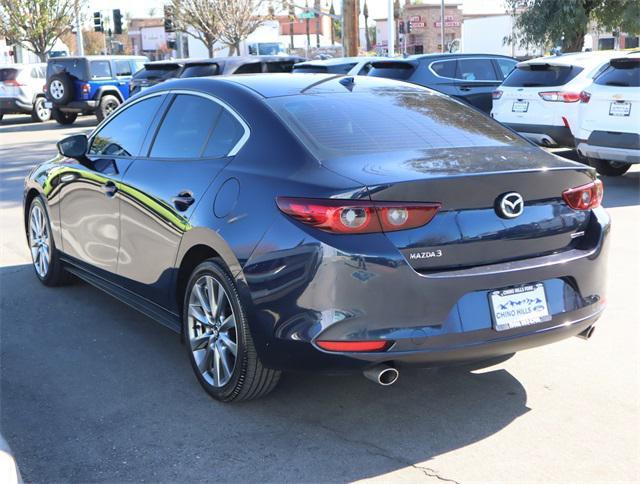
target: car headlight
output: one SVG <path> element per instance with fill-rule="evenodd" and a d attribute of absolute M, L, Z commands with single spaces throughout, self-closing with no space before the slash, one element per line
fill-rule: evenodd
<path fill-rule="evenodd" d="M 17 465 L 13 456 L 5 451 L 0 450 L 0 482 L 10 484 L 18 484 L 20 481 L 18 475 Z"/>

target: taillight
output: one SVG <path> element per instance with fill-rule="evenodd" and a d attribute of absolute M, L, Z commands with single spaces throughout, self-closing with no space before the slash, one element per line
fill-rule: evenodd
<path fill-rule="evenodd" d="M 368 341 L 316 341 L 316 344 L 321 348 L 328 351 L 343 352 L 373 352 L 384 351 L 390 347 L 393 343 L 392 341 L 378 340 L 372 340 Z"/>
<path fill-rule="evenodd" d="M 600 206 L 603 198 L 603 185 L 600 179 L 595 181 L 581 186 L 565 190 L 562 195 L 565 202 L 572 208 L 576 210 L 588 210 Z"/>
<path fill-rule="evenodd" d="M 85 93 L 85 95 L 89 93 L 91 88 L 89 83 L 83 83 L 81 86 L 81 90 L 84 95 Z"/>
<path fill-rule="evenodd" d="M 441 205 L 437 203 L 425 203 L 381 202 L 343 200 L 331 199 L 309 199 L 282 197 L 277 197 L 277 204 L 280 210 L 298 221 L 328 232 L 343 234 L 368 233 L 398 231 L 425 225 L 435 216 Z"/>
<path fill-rule="evenodd" d="M 587 103 L 589 102 L 592 94 L 586 91 L 582 91 L 580 94 L 580 102 L 583 103 Z"/>
<path fill-rule="evenodd" d="M 42 88 L 42 90 L 45 94 L 47 91 L 47 84 L 45 83 Z"/>
<path fill-rule="evenodd" d="M 500 99 L 503 93 L 504 92 L 500 90 L 496 90 L 492 92 L 492 99 Z"/>
<path fill-rule="evenodd" d="M 16 80 L 5 80 L 4 83 L 6 86 L 10 86 L 19 87 L 25 86 L 27 85 Z"/>
<path fill-rule="evenodd" d="M 546 101 L 553 102 L 562 102 L 569 103 L 578 102 L 580 99 L 580 94 L 578 93 L 567 92 L 555 91 L 551 91 L 547 92 L 540 92 L 538 93 L 541 98 Z"/>

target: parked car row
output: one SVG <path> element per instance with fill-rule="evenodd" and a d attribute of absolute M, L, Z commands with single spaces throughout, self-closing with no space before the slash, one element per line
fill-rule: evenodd
<path fill-rule="evenodd" d="M 640 162 L 640 113 L 631 106 L 640 102 L 640 53 L 633 53 L 621 56 L 620 52 L 592 52 L 539 58 L 520 63 L 493 94 L 492 117 L 538 144 L 549 147 L 576 147 L 580 156 L 604 175 L 620 175 L 626 172 L 632 164 Z"/>
<path fill-rule="evenodd" d="M 45 100 L 43 86 L 46 76 L 46 64 L 15 64 L 10 66 L 0 67 L 0 121 L 5 114 L 30 114 L 34 121 L 41 122 L 49 120 L 51 114 L 49 109 L 45 107 Z"/>

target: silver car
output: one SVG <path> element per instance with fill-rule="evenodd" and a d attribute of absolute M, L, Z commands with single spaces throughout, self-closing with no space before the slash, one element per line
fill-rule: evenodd
<path fill-rule="evenodd" d="M 46 64 L 13 64 L 0 67 L 0 122 L 5 114 L 30 114 L 33 120 L 37 122 L 49 121 L 51 114 L 50 109 L 46 108 L 44 104 L 45 99 L 43 89 L 46 79 Z"/>

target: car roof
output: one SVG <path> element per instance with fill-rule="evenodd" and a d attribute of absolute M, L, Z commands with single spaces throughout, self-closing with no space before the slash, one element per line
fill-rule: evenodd
<path fill-rule="evenodd" d="M 263 62 L 285 61 L 297 61 L 304 60 L 304 58 L 297 56 L 267 55 L 252 55 L 248 56 L 230 56 L 213 58 L 195 59 L 189 59 L 185 60 L 185 65 L 212 64 L 219 64 L 223 65 L 227 64 L 232 65 L 239 65 Z"/>
<path fill-rule="evenodd" d="M 144 60 L 149 59 L 145 56 L 127 55 L 88 55 L 86 56 L 65 56 L 50 58 L 49 61 L 56 62 L 67 60 L 81 60 L 85 59 L 90 60 L 126 59 L 137 59 Z"/>
<path fill-rule="evenodd" d="M 393 59 L 389 57 L 377 56 L 361 56 L 357 57 L 342 57 L 326 59 L 318 59 L 306 61 L 300 63 L 297 65 L 329 66 L 340 65 L 351 63 L 356 63 L 362 61 L 377 61 L 391 59 Z"/>
<path fill-rule="evenodd" d="M 544 64 L 564 66 L 568 66 L 573 65 L 583 67 L 587 67 L 592 65 L 601 63 L 616 56 L 620 56 L 620 51 L 597 51 L 593 52 L 585 52 L 564 54 L 556 56 L 548 56 L 531 59 L 521 62 L 520 65 L 537 64 Z"/>
<path fill-rule="evenodd" d="M 463 53 L 457 52 L 455 53 L 440 53 L 420 54 L 416 54 L 408 56 L 404 59 L 413 60 L 418 60 L 425 59 L 436 60 L 440 58 L 465 58 L 469 57 L 492 58 L 502 58 L 516 60 L 511 57 L 504 55 L 496 54 L 474 53 Z M 402 59 L 392 59 L 395 60 L 404 60 Z"/>
<path fill-rule="evenodd" d="M 320 73 L 270 73 L 266 74 L 257 74 L 211 78 L 215 83 L 215 79 L 243 86 L 266 98 L 296 95 L 306 93 L 312 94 L 344 93 L 345 91 L 366 92 L 384 87 L 413 91 L 426 89 L 419 86 L 390 79 L 376 77 L 340 75 Z M 348 78 L 351 82 L 344 82 Z"/>

